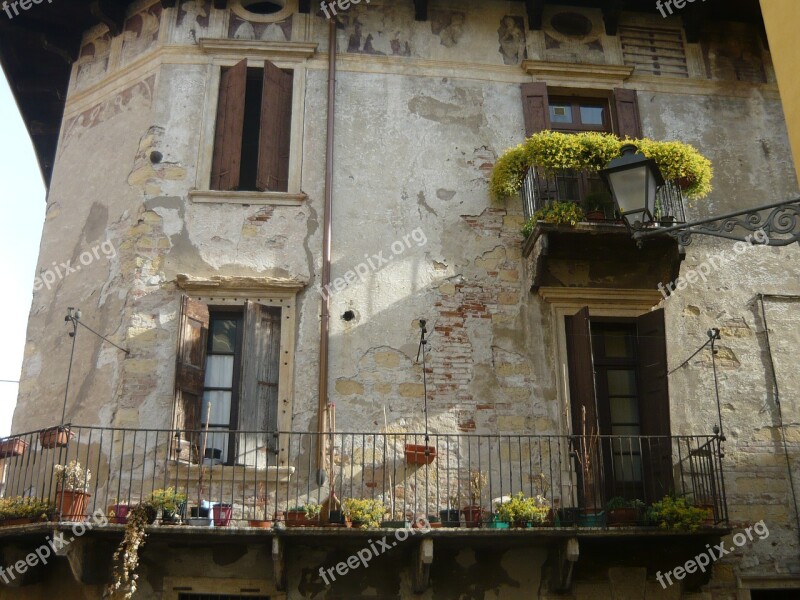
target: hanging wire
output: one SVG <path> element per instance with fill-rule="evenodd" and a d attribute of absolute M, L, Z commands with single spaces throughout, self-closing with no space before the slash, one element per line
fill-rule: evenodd
<path fill-rule="evenodd" d="M 798 506 L 794 480 L 787 442 L 786 432 L 782 412 L 782 407 L 780 399 L 780 393 L 774 359 L 771 347 L 769 331 L 764 301 L 765 295 L 760 293 L 758 296 L 760 301 L 762 318 L 764 325 L 766 346 L 769 359 L 775 393 L 775 400 L 778 411 L 779 422 L 784 452 L 787 468 L 795 512 L 796 530 L 798 537 L 800 541 L 800 510 Z"/>
<path fill-rule="evenodd" d="M 420 353 L 422 353 L 423 379 L 424 403 L 424 419 L 425 445 L 428 446 L 429 439 L 428 430 L 428 416 L 427 393 L 426 361 L 425 350 L 427 343 L 425 336 L 427 332 L 426 323 L 428 322 L 424 319 L 420 319 L 419 322 L 421 334 L 417 357 L 417 363 L 419 360 Z"/>
<path fill-rule="evenodd" d="M 678 366 L 668 372 L 668 376 L 672 374 L 683 367 L 690 362 L 690 361 L 713 341 L 713 338 L 710 338 L 702 345 L 688 358 L 684 361 Z M 717 332 L 719 331 L 717 328 Z"/>

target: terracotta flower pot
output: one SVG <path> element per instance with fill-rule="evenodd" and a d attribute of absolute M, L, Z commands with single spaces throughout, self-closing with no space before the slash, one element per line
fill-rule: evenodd
<path fill-rule="evenodd" d="M 249 520 L 248 523 L 250 527 L 267 529 L 271 529 L 273 524 L 271 520 Z"/>
<path fill-rule="evenodd" d="M 632 507 L 627 507 L 625 508 L 621 508 L 609 509 L 607 515 L 608 526 L 631 526 L 636 525 L 639 519 L 639 509 Z"/>
<path fill-rule="evenodd" d="M 56 512 L 60 514 L 63 521 L 82 521 L 86 515 L 86 508 L 90 494 L 83 491 L 75 491 L 58 489 L 56 492 Z"/>
<path fill-rule="evenodd" d="M 23 455 L 28 446 L 27 442 L 21 438 L 11 438 L 0 441 L 0 458 L 8 458 Z"/>
<path fill-rule="evenodd" d="M 40 443 L 42 448 L 49 449 L 66 446 L 71 438 L 74 436 L 69 427 L 64 427 L 58 426 L 43 430 L 40 434 Z"/>
<path fill-rule="evenodd" d="M 411 444 L 405 444 L 405 456 L 407 464 L 423 465 L 432 463 L 436 456 L 436 448 L 432 446 Z"/>
<path fill-rule="evenodd" d="M 470 528 L 476 528 L 481 527 L 483 516 L 483 510 L 480 506 L 474 505 L 470 505 L 463 507 L 462 512 L 465 518 L 466 526 Z"/>

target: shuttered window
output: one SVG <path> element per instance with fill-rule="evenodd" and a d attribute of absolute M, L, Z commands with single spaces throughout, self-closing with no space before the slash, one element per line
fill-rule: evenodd
<path fill-rule="evenodd" d="M 216 121 L 211 176 L 211 188 L 215 190 L 270 191 L 288 191 L 288 183 L 293 75 L 268 61 L 260 68 L 248 67 L 245 60 L 222 71 Z"/>
<path fill-rule="evenodd" d="M 587 473 L 580 469 L 581 485 L 579 489 L 596 489 L 608 498 L 616 496 L 655 501 L 673 490 L 665 327 L 663 310 L 649 312 L 635 319 L 622 320 L 590 317 L 589 308 L 583 308 L 576 314 L 565 319 L 565 327 L 568 355 L 568 370 L 573 434 L 604 436 L 599 446 L 603 465 Z"/>
<path fill-rule="evenodd" d="M 176 371 L 176 429 L 196 432 L 188 435 L 196 446 L 199 430 L 205 427 L 207 417 L 209 434 L 204 458 L 225 463 L 265 467 L 267 453 L 277 451 L 277 422 L 281 327 L 281 309 L 248 300 L 243 307 L 210 308 L 198 300 L 185 298 L 182 305 L 181 326 L 178 348 L 178 367 Z"/>
<path fill-rule="evenodd" d="M 521 90 L 526 136 L 548 129 L 566 131 L 611 131 L 621 137 L 640 138 L 642 134 L 640 123 L 636 91 L 620 88 L 613 90 L 610 100 L 604 95 L 599 95 L 595 98 L 585 97 L 569 97 L 548 95 L 547 85 L 542 82 L 522 83 Z"/>

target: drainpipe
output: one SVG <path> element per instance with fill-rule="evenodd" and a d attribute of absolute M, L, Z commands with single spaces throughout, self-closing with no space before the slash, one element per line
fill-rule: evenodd
<path fill-rule="evenodd" d="M 319 367 L 318 432 L 317 455 L 318 479 L 321 485 L 325 477 L 324 465 L 325 461 L 325 447 L 324 442 L 329 416 L 328 384 L 329 312 L 329 297 L 328 293 L 330 281 L 332 216 L 334 129 L 336 60 L 336 19 L 329 19 L 328 80 L 325 179 L 323 222 L 323 244 L 321 286 L 321 311 L 320 324 Z"/>

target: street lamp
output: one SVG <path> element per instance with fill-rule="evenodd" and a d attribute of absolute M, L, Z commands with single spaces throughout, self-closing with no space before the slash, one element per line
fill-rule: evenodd
<path fill-rule="evenodd" d="M 654 220 L 656 198 L 657 190 L 666 183 L 655 161 L 647 158 L 639 152 L 636 146 L 632 144 L 626 144 L 621 149 L 622 155 L 610 161 L 606 168 L 600 171 L 601 176 L 609 187 L 617 209 L 629 228 L 637 230 Z"/>
<path fill-rule="evenodd" d="M 796 198 L 668 227 L 645 227 L 655 222 L 655 207 L 657 191 L 666 183 L 655 162 L 638 152 L 635 145 L 627 144 L 621 148 L 622 155 L 610 161 L 605 169 L 600 170 L 600 174 L 610 189 L 616 208 L 624 220 L 634 239 L 641 248 L 644 239 L 665 235 L 676 239 L 681 247 L 690 245 L 692 235 L 704 235 L 776 247 L 787 246 L 796 242 L 800 246 L 800 198 Z M 761 237 L 745 232 L 759 232 Z"/>

